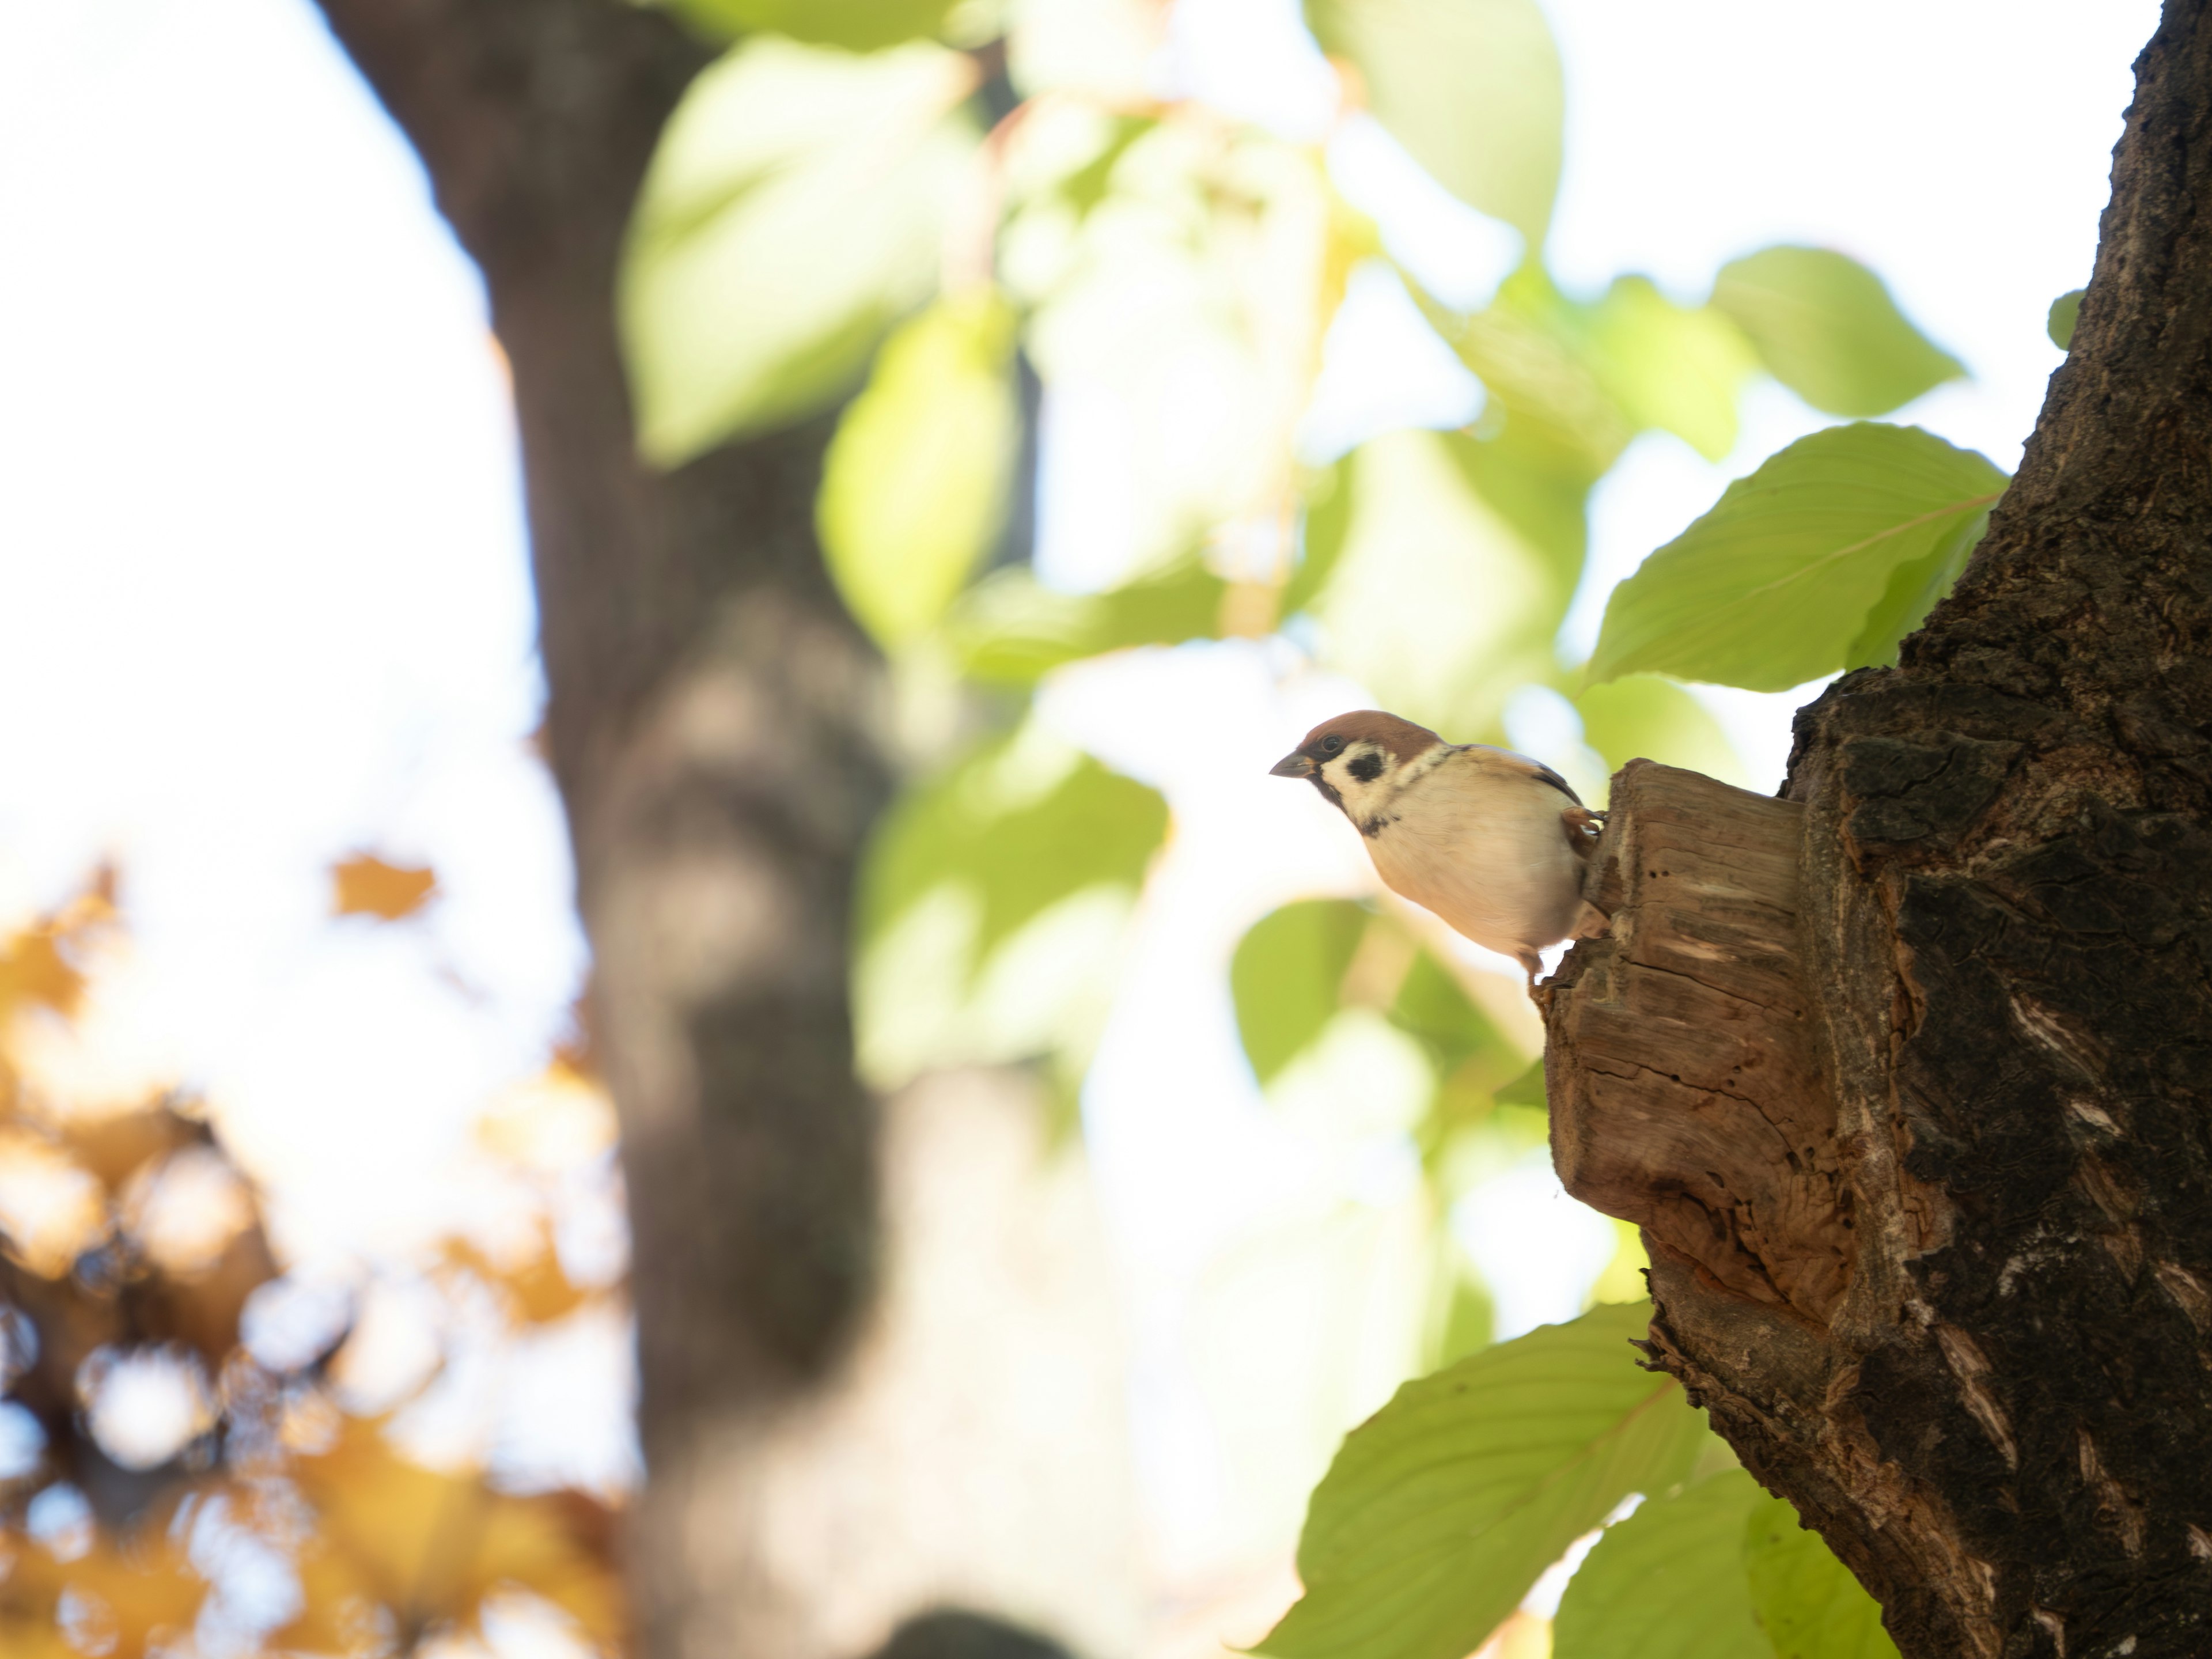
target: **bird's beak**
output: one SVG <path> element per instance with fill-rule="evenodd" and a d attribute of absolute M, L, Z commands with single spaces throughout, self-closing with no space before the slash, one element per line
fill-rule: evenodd
<path fill-rule="evenodd" d="M 1313 761 L 1303 753 L 1292 752 L 1270 768 L 1270 775 L 1296 778 L 1307 778 L 1312 776 L 1316 769 Z"/>

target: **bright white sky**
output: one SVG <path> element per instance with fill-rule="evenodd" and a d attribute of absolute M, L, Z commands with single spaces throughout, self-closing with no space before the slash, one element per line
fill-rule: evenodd
<path fill-rule="evenodd" d="M 469 1192 L 439 1172 L 488 1095 L 536 1066 L 583 969 L 556 799 L 525 744 L 539 700 L 510 420 L 477 280 L 432 215 L 417 169 L 300 0 L 0 0 L 0 913 L 50 901 L 104 853 L 119 858 L 143 951 L 136 1030 L 212 1092 L 227 1131 L 276 1194 L 282 1242 L 310 1263 L 407 1247 L 446 1225 Z M 1781 239 L 1836 245 L 1867 260 L 1977 380 L 1931 395 L 1908 416 L 2011 466 L 2058 356 L 2042 331 L 2049 301 L 2087 279 L 2131 58 L 2155 23 L 2154 0 L 1550 0 L 1570 77 L 1570 159 L 1552 253 L 1570 287 L 1638 269 L 1693 299 L 1726 258 Z M 1408 1157 L 1384 1066 L 1341 1055 L 1363 1091 L 1328 1123 L 1258 1100 L 1227 1022 L 1220 967 L 1242 927 L 1284 897 L 1358 887 L 1364 860 L 1261 769 L 1346 690 L 1233 644 L 1100 666 L 1053 695 L 1054 718 L 1174 799 L 1179 836 L 1147 904 L 1138 968 L 1087 1103 L 1094 1164 L 1131 1279 L 1140 1450 L 1163 1558 L 1191 1571 L 1276 1545 L 1329 1440 L 1390 1381 L 1387 1370 L 1240 1398 L 1289 1445 L 1275 1490 L 1255 1490 L 1216 1407 L 1228 1384 L 1191 1334 L 1222 1306 L 1358 1297 L 1402 1249 Z M 1712 468 L 1665 436 L 1640 441 L 1595 504 L 1595 580 L 1569 632 L 1587 644 L 1606 588 L 1773 448 L 1821 422 L 1774 390 L 1756 398 L 1739 453 Z M 1294 130 L 1310 105 L 1314 64 L 1285 0 L 1182 0 L 1172 75 Z M 1516 1325 L 1573 1312 L 1601 1255 L 1588 1214 L 1518 1171 L 1495 1194 L 1520 1225 L 1467 1240 L 1508 1284 Z M 1449 420 L 1466 388 L 1423 350 L 1381 283 L 1352 319 L 1339 437 L 1401 418 Z M 445 896 L 417 925 L 332 925 L 326 866 L 364 846 L 434 865 Z M 1509 244 L 1473 214 L 1441 212 L 1402 234 L 1404 257 L 1479 291 Z M 1316 1312 L 1279 1317 L 1241 1350 L 1250 1368 L 1319 1376 L 1333 1328 Z M 1372 135 L 1340 143 L 1340 174 L 1380 211 L 1420 197 Z M 618 1358 L 591 1389 L 539 1402 L 568 1435 L 620 1439 Z M 1778 778 L 1787 707 L 1725 696 L 1753 780 Z M 1171 714 L 1182 738 L 1164 758 L 1146 733 Z"/>

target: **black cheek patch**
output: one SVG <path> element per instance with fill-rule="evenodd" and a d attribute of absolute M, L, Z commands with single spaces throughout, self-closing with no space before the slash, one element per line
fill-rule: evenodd
<path fill-rule="evenodd" d="M 1382 758 L 1378 753 L 1369 752 L 1356 758 L 1349 763 L 1346 769 L 1352 777 L 1363 782 L 1370 782 L 1379 776 L 1383 766 Z"/>

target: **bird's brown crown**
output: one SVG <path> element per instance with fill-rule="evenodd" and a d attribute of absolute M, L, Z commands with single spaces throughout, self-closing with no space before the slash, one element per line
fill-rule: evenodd
<path fill-rule="evenodd" d="M 1345 745 L 1361 741 L 1371 743 L 1390 753 L 1399 764 L 1403 764 L 1426 751 L 1440 740 L 1436 732 L 1384 711 L 1370 709 L 1342 714 L 1316 726 L 1304 738 L 1297 752 L 1320 759 L 1322 744 L 1331 736 L 1342 738 Z"/>

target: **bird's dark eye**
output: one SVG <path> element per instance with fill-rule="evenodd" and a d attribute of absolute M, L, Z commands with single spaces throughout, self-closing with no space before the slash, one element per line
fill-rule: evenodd
<path fill-rule="evenodd" d="M 1340 751 L 1344 745 L 1344 739 L 1340 736 L 1333 735 L 1323 740 L 1322 746 L 1325 753 L 1332 756 Z"/>

